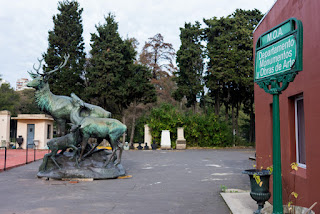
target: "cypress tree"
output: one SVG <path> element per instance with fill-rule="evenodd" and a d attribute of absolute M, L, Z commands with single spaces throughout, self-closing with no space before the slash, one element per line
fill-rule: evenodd
<path fill-rule="evenodd" d="M 205 30 L 207 42 L 208 65 L 208 69 L 205 77 L 206 85 L 209 90 L 209 94 L 214 101 L 216 113 L 218 116 L 221 103 L 224 104 L 226 112 L 226 121 L 229 117 L 229 108 L 231 108 L 231 112 L 233 129 L 238 130 L 238 115 L 241 105 L 244 104 L 246 113 L 250 115 L 251 125 L 249 141 L 253 141 L 254 127 L 253 98 L 253 80 L 252 31 L 262 17 L 261 11 L 257 10 L 245 10 L 237 9 L 234 13 L 226 17 L 208 19 L 204 21 L 207 26 Z"/>
<path fill-rule="evenodd" d="M 59 14 L 53 16 L 53 20 L 54 26 L 53 30 L 49 31 L 48 42 L 49 40 L 49 46 L 46 53 L 43 55 L 47 66 L 44 71 L 48 71 L 52 70 L 64 60 L 63 57 L 66 53 L 70 55 L 68 62 L 65 67 L 50 75 L 49 83 L 51 91 L 56 94 L 69 96 L 72 91 L 79 95 L 83 92 L 84 85 L 83 72 L 85 61 L 84 44 L 82 34 L 83 32 L 82 17 L 81 17 L 83 10 L 77 1 L 71 1 L 65 0 L 58 3 Z"/>
<path fill-rule="evenodd" d="M 88 68 L 86 72 L 87 85 L 86 92 L 89 98 L 106 109 L 108 109 L 121 115 L 123 110 L 130 104 L 128 93 L 125 84 L 130 75 L 130 67 L 133 63 L 134 58 L 136 53 L 130 40 L 123 41 L 118 32 L 118 24 L 115 20 L 114 15 L 110 14 L 105 18 L 106 24 L 96 26 L 97 33 L 91 33 L 92 50 L 90 51 L 91 55 Z"/>
<path fill-rule="evenodd" d="M 192 106 L 194 111 L 196 106 L 197 101 L 197 97 L 203 90 L 202 77 L 204 65 L 203 60 L 204 57 L 201 43 L 202 39 L 202 31 L 200 27 L 200 23 L 196 22 L 193 26 L 191 23 L 185 23 L 184 28 L 180 28 L 181 33 L 180 34 L 181 46 L 177 53 L 177 63 L 179 68 L 177 72 L 175 72 L 175 76 L 174 80 L 176 81 L 178 89 L 173 94 L 176 100 L 181 100 L 185 96 L 187 100 L 187 108 Z"/>
<path fill-rule="evenodd" d="M 145 103 L 154 102 L 156 99 L 155 89 L 150 80 L 152 76 L 151 71 L 146 66 L 134 63 L 136 54 L 135 47 L 135 39 L 127 39 L 123 40 L 118 33 L 118 24 L 115 20 L 115 16 L 109 13 L 107 17 L 105 17 L 105 24 L 96 26 L 97 33 L 91 34 L 91 56 L 86 74 L 87 85 L 86 90 L 87 97 L 93 102 L 114 113 L 120 117 L 122 116 L 122 122 L 126 123 L 123 111 L 133 104 L 133 119 L 131 141 L 133 140 L 133 135 L 135 126 L 136 108 L 139 103 Z"/>

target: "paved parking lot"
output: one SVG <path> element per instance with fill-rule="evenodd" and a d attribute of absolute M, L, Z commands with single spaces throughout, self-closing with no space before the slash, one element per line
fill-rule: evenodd
<path fill-rule="evenodd" d="M 67 181 L 43 180 L 36 178 L 36 174 L 41 161 L 38 161 L 0 173 L 0 213 L 18 214 L 23 213 L 76 213 L 98 213 L 125 214 L 129 213 L 150 214 L 163 214 L 170 213 L 185 214 L 189 213 L 206 214 L 210 213 L 217 214 L 231 213 L 219 194 L 222 185 L 231 188 L 250 189 L 248 175 L 242 175 L 241 170 L 252 168 L 252 164 L 248 157 L 253 155 L 255 151 L 246 149 L 242 150 L 224 149 L 216 150 L 152 151 L 124 151 L 122 164 L 126 169 L 128 174 L 133 178 L 105 180 L 98 180 L 75 183 L 71 183 Z"/>

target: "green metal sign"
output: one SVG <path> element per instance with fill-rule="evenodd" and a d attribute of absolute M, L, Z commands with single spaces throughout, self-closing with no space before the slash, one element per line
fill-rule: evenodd
<path fill-rule="evenodd" d="M 302 36 L 302 23 L 295 18 L 291 18 L 282 23 L 268 31 L 259 37 L 256 45 L 255 60 L 255 82 L 263 81 L 272 77 L 280 77 L 288 73 L 294 72 L 296 74 L 297 72 L 302 70 L 302 47 L 303 43 Z"/>
<path fill-rule="evenodd" d="M 284 90 L 288 87 L 289 83 L 293 81 L 298 72 L 302 70 L 302 60 L 303 30 L 301 21 L 300 21 L 295 18 L 291 18 L 268 31 L 259 37 L 256 47 L 255 58 L 255 82 L 268 93 L 273 94 L 273 214 L 283 214 L 282 191 L 281 153 L 280 132 L 280 121 L 279 96 L 283 90 Z"/>
<path fill-rule="evenodd" d="M 282 37 L 288 33 L 292 30 L 292 22 L 285 22 L 285 23 L 281 25 L 275 29 L 273 30 L 261 37 L 261 45 L 263 46 L 270 42 L 271 42 L 279 38 L 280 37 Z"/>
<path fill-rule="evenodd" d="M 296 59 L 296 52 L 297 46 L 295 36 L 291 35 L 257 52 L 256 67 L 256 71 L 255 78 L 256 80 L 277 74 L 279 74 L 292 69 Z"/>

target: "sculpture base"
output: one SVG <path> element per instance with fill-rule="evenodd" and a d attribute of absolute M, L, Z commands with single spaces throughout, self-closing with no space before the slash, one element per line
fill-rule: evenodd
<path fill-rule="evenodd" d="M 185 150 L 186 148 L 186 140 L 177 140 L 176 143 L 176 149 L 179 150 Z"/>
<path fill-rule="evenodd" d="M 105 150 L 99 150 L 87 157 L 77 165 L 75 160 L 70 160 L 73 154 L 68 152 L 56 156 L 56 161 L 59 165 L 61 169 L 56 166 L 50 157 L 47 160 L 47 166 L 45 171 L 44 168 L 44 162 L 40 165 L 38 174 L 36 175 L 40 178 L 50 178 L 55 179 L 80 178 L 107 179 L 117 178 L 117 177 L 125 175 L 125 170 L 121 164 L 115 165 L 112 161 L 105 167 L 103 167 L 104 163 L 107 161 L 108 157 L 111 153 Z"/>
<path fill-rule="evenodd" d="M 161 149 L 164 150 L 171 150 L 172 149 L 171 146 L 164 145 L 166 146 L 161 145 Z"/>

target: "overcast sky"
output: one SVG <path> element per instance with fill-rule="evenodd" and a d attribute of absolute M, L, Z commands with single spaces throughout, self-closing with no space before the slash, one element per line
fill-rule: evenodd
<path fill-rule="evenodd" d="M 205 18 L 227 16 L 239 8 L 248 10 L 256 8 L 265 13 L 270 9 L 274 2 L 274 0 L 180 0 L 83 0 L 79 0 L 80 5 L 84 10 L 82 14 L 83 25 L 84 31 L 83 36 L 87 54 L 90 50 L 90 33 L 96 32 L 95 24 L 104 24 L 104 17 L 110 12 L 114 13 L 119 26 L 119 33 L 123 38 L 134 37 L 139 41 L 139 53 L 146 40 L 160 32 L 164 37 L 165 42 L 172 43 L 176 51 L 179 49 L 180 44 L 179 35 L 180 33 L 179 28 L 184 26 L 184 22 L 190 22 L 201 21 Z M 58 13 L 57 6 L 59 1 L 55 0 L 0 0 L 0 72 L 1 78 L 9 81 L 11 86 L 15 88 L 16 81 L 20 78 L 29 78 L 27 71 L 32 69 L 33 64 L 37 62 L 37 58 L 41 57 L 42 53 L 46 52 L 48 45 L 48 31 L 53 29 L 53 23 L 52 16 Z"/>

